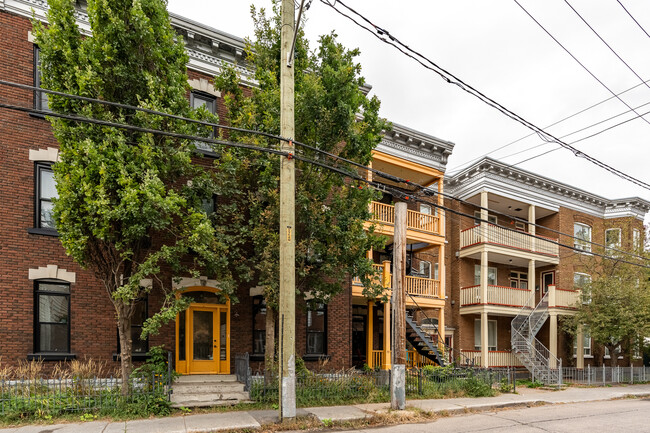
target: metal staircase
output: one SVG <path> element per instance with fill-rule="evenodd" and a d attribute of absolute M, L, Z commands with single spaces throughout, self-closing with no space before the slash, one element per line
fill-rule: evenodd
<path fill-rule="evenodd" d="M 519 313 L 511 322 L 511 342 L 512 350 L 523 364 L 530 372 L 533 378 L 546 384 L 561 384 L 561 362 L 535 337 L 549 316 L 548 307 L 548 293 L 546 293 L 534 309 L 527 307 L 522 308 Z M 530 305 L 534 303 L 535 292 L 533 292 L 526 305 Z M 556 367 L 550 368 L 553 360 Z"/>
<path fill-rule="evenodd" d="M 407 313 L 406 316 L 406 339 L 414 348 L 417 352 L 428 359 L 429 359 L 441 366 L 445 365 L 443 357 L 438 350 L 437 345 L 432 340 L 430 336 L 425 332 L 422 329 L 416 322 L 412 316 Z"/>

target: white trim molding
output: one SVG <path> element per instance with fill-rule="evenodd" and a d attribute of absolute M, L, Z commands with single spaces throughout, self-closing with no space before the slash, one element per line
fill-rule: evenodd
<path fill-rule="evenodd" d="M 48 149 L 40 149 L 36 150 L 30 149 L 29 152 L 29 161 L 47 161 L 55 163 L 59 161 L 59 149 L 51 147 L 46 148 Z"/>
<path fill-rule="evenodd" d="M 172 280 L 172 285 L 173 289 L 177 290 L 181 290 L 186 288 L 195 287 L 209 287 L 221 290 L 216 280 L 209 279 L 203 276 L 198 277 L 200 278 L 192 278 L 188 277 L 174 278 Z"/>
<path fill-rule="evenodd" d="M 58 268 L 58 265 L 48 265 L 44 267 L 30 268 L 28 276 L 29 280 L 54 279 L 64 281 L 71 283 L 76 283 L 76 272 L 68 272 L 67 270 Z"/>
<path fill-rule="evenodd" d="M 215 89 L 213 84 L 207 80 L 202 78 L 200 79 L 188 79 L 188 83 L 194 91 L 196 90 L 210 94 L 216 97 L 221 97 L 221 92 Z"/>

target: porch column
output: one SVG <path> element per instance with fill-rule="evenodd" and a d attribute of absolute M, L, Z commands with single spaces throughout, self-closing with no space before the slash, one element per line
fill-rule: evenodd
<path fill-rule="evenodd" d="M 443 244 L 439 246 L 439 250 L 438 261 L 439 259 L 438 268 L 438 275 L 440 283 L 439 284 L 439 289 L 440 299 L 446 299 L 446 281 L 445 258 L 445 245 Z"/>
<path fill-rule="evenodd" d="M 367 329 L 367 339 L 366 343 L 367 347 L 367 364 L 370 368 L 374 368 L 373 352 L 374 346 L 373 341 L 374 343 L 373 317 L 374 319 L 374 301 L 369 299 L 368 304 Z"/>
<path fill-rule="evenodd" d="M 480 224 L 481 230 L 480 229 L 481 235 L 481 241 L 486 244 L 488 240 L 488 223 L 486 222 L 488 218 L 488 191 L 481 191 L 481 207 L 484 208 L 480 210 L 481 216 L 481 220 Z"/>
<path fill-rule="evenodd" d="M 488 315 L 486 311 L 481 312 L 481 367 L 488 367 Z"/>
<path fill-rule="evenodd" d="M 557 361 L 556 363 L 557 355 L 557 333 L 558 329 L 557 327 L 558 323 L 557 312 L 550 312 L 549 343 L 549 349 L 551 356 L 549 363 L 550 368 L 557 368 Z"/>
<path fill-rule="evenodd" d="M 446 230 L 445 211 L 442 209 L 437 209 L 437 213 L 439 217 L 439 233 L 445 236 Z M 438 205 L 443 206 L 444 204 L 444 200 L 442 195 L 443 191 L 443 183 L 442 179 L 438 179 L 438 191 L 439 193 L 437 198 L 438 200 Z"/>
<path fill-rule="evenodd" d="M 534 225 L 536 221 L 536 209 L 534 205 L 529 205 L 528 214 L 528 219 L 529 223 L 528 228 L 528 232 L 533 235 L 535 235 L 536 231 L 535 232 L 536 227 Z M 535 236 L 530 238 L 531 243 L 531 247 L 532 251 L 536 251 L 536 240 Z"/>
<path fill-rule="evenodd" d="M 577 355 L 576 363 L 576 367 L 580 369 L 584 369 L 584 336 L 582 327 L 580 326 L 576 335 L 577 343 L 577 350 L 576 357 Z"/>
<path fill-rule="evenodd" d="M 529 260 L 528 267 L 528 286 L 531 293 L 535 293 L 535 285 L 536 281 L 535 274 L 535 260 Z M 533 300 L 533 305 L 530 307 L 534 307 L 536 303 L 534 297 Z"/>
<path fill-rule="evenodd" d="M 383 358 L 383 363 L 382 370 L 390 370 L 391 368 L 391 305 L 389 301 L 384 304 L 384 334 L 383 332 L 384 340 L 383 345 L 384 349 Z"/>
<path fill-rule="evenodd" d="M 444 311 L 444 307 L 439 309 L 438 316 L 438 327 L 439 337 L 438 335 L 439 340 L 441 339 L 443 340 L 439 342 L 438 346 L 445 343 L 445 322 Z"/>

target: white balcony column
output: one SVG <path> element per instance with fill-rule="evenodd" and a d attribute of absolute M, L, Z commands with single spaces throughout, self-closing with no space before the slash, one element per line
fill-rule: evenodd
<path fill-rule="evenodd" d="M 535 273 L 535 260 L 530 259 L 528 265 L 528 285 L 529 289 L 533 294 L 535 291 L 535 286 L 536 282 Z M 532 307 L 536 306 L 535 305 L 535 299 L 533 299 L 533 305 L 530 306 Z"/>
<path fill-rule="evenodd" d="M 582 327 L 580 325 L 576 334 L 577 344 L 576 357 L 577 355 L 576 364 L 577 369 L 584 369 L 584 336 Z"/>
<path fill-rule="evenodd" d="M 482 304 L 488 304 L 488 253 L 484 245 L 484 249 L 481 253 L 481 258 L 480 287 L 480 291 L 481 295 L 480 302 Z"/>
<path fill-rule="evenodd" d="M 484 244 L 488 242 L 488 222 L 487 224 L 488 216 L 488 192 L 484 190 L 481 193 L 481 206 L 482 208 L 480 212 L 482 221 L 480 222 L 481 232 L 481 240 Z"/>
<path fill-rule="evenodd" d="M 548 288 L 548 304 L 549 308 L 553 308 L 557 306 L 557 300 L 556 295 L 557 297 L 556 286 L 554 285 L 549 285 Z"/>
<path fill-rule="evenodd" d="M 528 231 L 530 234 L 535 235 L 536 233 L 536 228 L 534 224 L 535 224 L 536 220 L 536 209 L 534 205 L 529 205 L 528 212 L 528 219 L 529 223 L 528 227 Z M 536 238 L 532 236 L 531 241 L 531 247 L 532 251 L 536 251 Z"/>
<path fill-rule="evenodd" d="M 488 353 L 488 314 L 486 311 L 482 311 L 481 314 L 481 367 L 489 367 L 488 362 L 489 362 Z"/>
<path fill-rule="evenodd" d="M 556 312 L 551 312 L 549 316 L 550 320 L 549 327 L 549 349 L 551 356 L 549 360 L 549 364 L 550 368 L 557 368 L 557 359 L 558 325 L 558 320 Z"/>

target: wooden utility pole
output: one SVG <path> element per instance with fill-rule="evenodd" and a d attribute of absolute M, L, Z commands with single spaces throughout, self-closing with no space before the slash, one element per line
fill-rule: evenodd
<path fill-rule="evenodd" d="M 392 310 L 393 321 L 392 326 L 392 359 L 390 388 L 391 392 L 391 409 L 401 410 L 405 409 L 405 388 L 406 340 L 406 332 L 405 328 L 406 320 L 406 293 L 405 286 L 406 252 L 407 206 L 405 202 L 395 203 L 395 217 L 393 253 Z"/>
<path fill-rule="evenodd" d="M 295 160 L 291 157 L 281 156 L 280 179 L 280 233 L 279 238 L 280 272 L 279 315 L 280 364 L 279 385 L 280 393 L 279 410 L 280 420 L 293 419 L 296 415 L 295 378 L 295 215 Z M 282 14 L 280 72 L 281 136 L 290 139 L 294 138 L 294 71 L 289 62 L 295 24 L 294 13 L 294 0 L 282 0 Z M 280 149 L 293 155 L 295 151 L 293 143 L 283 141 Z"/>

